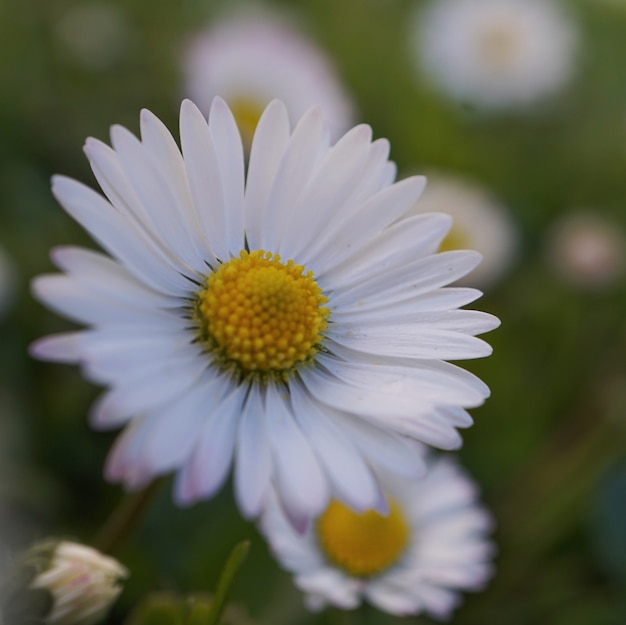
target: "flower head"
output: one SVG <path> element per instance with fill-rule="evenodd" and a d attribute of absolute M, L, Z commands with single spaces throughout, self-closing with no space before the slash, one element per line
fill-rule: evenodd
<path fill-rule="evenodd" d="M 414 39 L 415 53 L 420 66 L 444 92 L 453 97 L 490 109 L 527 105 L 553 93 L 569 79 L 574 70 L 576 31 L 567 13 L 555 0 L 432 0 L 424 12 L 418 14 Z"/>
<path fill-rule="evenodd" d="M 52 625 L 90 625 L 103 619 L 106 613 L 122 590 L 120 580 L 128 576 L 128 571 L 113 558 L 105 556 L 94 549 L 77 543 L 63 541 L 56 544 L 47 567 L 35 577 L 31 585 L 31 589 L 44 589 L 52 595 L 52 606 L 45 618 L 45 623 Z"/>
<path fill-rule="evenodd" d="M 245 143 L 249 147 L 257 123 L 266 105 L 275 98 L 280 98 L 285 104 L 293 124 L 312 106 L 320 104 L 333 139 L 337 138 L 350 127 L 353 120 L 353 106 L 329 58 L 311 41 L 282 19 L 278 19 L 270 13 L 243 13 L 219 19 L 206 30 L 195 35 L 188 45 L 183 62 L 185 78 L 184 92 L 204 111 L 208 112 L 212 99 L 219 95 L 227 101 L 237 121 Z"/>
<path fill-rule="evenodd" d="M 588 289 L 600 289 L 614 284 L 626 271 L 626 236 L 619 226 L 595 212 L 579 210 L 565 215 L 554 223 L 546 238 L 546 250 L 548 261 L 556 274 L 569 284 Z"/>
<path fill-rule="evenodd" d="M 487 288 L 497 282 L 510 267 L 516 255 L 518 244 L 518 233 L 504 206 L 488 191 L 476 183 L 453 175 L 437 173 L 428 177 L 428 184 L 423 195 L 416 204 L 412 213 L 417 214 L 432 212 L 441 212 L 449 214 L 453 220 L 452 226 L 441 246 L 440 250 L 467 249 L 474 249 L 481 253 L 482 261 L 469 275 L 462 278 L 459 283 L 472 284 L 481 288 Z"/>
<path fill-rule="evenodd" d="M 306 533 L 297 533 L 289 524 L 276 497 L 270 497 L 260 521 L 261 530 L 281 565 L 293 573 L 295 583 L 306 595 L 307 606 L 318 610 L 328 604 L 347 609 L 356 608 L 364 598 L 384 611 L 399 615 L 427 613 L 437 618 L 447 618 L 460 602 L 459 591 L 480 589 L 490 576 L 493 547 L 485 536 L 491 526 L 491 517 L 477 502 L 476 487 L 450 458 L 430 459 L 427 476 L 418 481 L 388 476 L 381 481 L 389 506 L 387 514 L 372 509 L 359 514 L 334 500 L 313 522 Z"/>
<path fill-rule="evenodd" d="M 80 364 L 86 376 L 109 387 L 92 409 L 91 423 L 100 428 L 126 427 L 108 458 L 107 477 L 137 488 L 158 474 L 177 470 L 176 497 L 181 504 L 211 496 L 221 487 L 233 463 L 237 499 L 244 515 L 256 516 L 273 482 L 293 522 L 302 527 L 334 497 L 360 510 L 383 505 L 372 465 L 380 465 L 402 475 L 417 476 L 424 466 L 410 443 L 414 439 L 448 449 L 462 444 L 456 428 L 472 424 L 466 409 L 483 403 L 489 389 L 473 375 L 445 361 L 487 356 L 492 349 L 475 335 L 499 325 L 490 314 L 458 309 L 481 295 L 474 289 L 445 287 L 474 268 L 481 258 L 473 251 L 436 252 L 450 225 L 450 218 L 437 213 L 402 219 L 419 197 L 425 181 L 417 176 L 394 184 L 395 168 L 388 160 L 388 141 L 371 141 L 371 128 L 358 125 L 330 148 L 319 109 L 312 109 L 291 133 L 286 108 L 277 100 L 269 105 L 259 121 L 245 177 L 242 144 L 234 118 L 223 100 L 215 99 L 208 122 L 190 101 L 183 103 L 180 119 L 182 154 L 161 122 L 146 110 L 141 115 L 141 141 L 120 126 L 112 129 L 113 149 L 91 138 L 85 150 L 107 199 L 78 182 L 57 176 L 52 187 L 60 203 L 112 256 L 69 246 L 53 250 L 53 260 L 64 273 L 36 278 L 33 291 L 46 304 L 89 328 L 39 340 L 32 349 L 36 357 Z"/>

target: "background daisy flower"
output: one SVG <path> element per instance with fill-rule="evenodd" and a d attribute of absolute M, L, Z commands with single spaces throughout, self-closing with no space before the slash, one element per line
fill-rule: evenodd
<path fill-rule="evenodd" d="M 242 12 L 214 22 L 204 31 L 193 36 L 187 45 L 182 64 L 184 77 L 184 91 L 204 112 L 208 112 L 212 99 L 218 95 L 226 100 L 237 121 L 245 143 L 249 147 L 257 123 L 266 105 L 274 98 L 280 98 L 285 104 L 293 124 L 313 105 L 321 105 L 332 136 L 334 141 L 353 124 L 354 107 L 330 59 L 311 41 L 286 21 L 268 12 Z"/>
<path fill-rule="evenodd" d="M 215 99 L 208 123 L 191 101 L 184 101 L 180 116 L 182 155 L 164 125 L 147 110 L 141 114 L 141 142 L 122 126 L 111 129 L 113 148 L 89 138 L 85 150 L 107 199 L 77 181 L 56 176 L 52 190 L 61 204 L 112 256 L 69 246 L 53 250 L 52 259 L 64 273 L 39 277 L 33 282 L 36 297 L 58 312 L 90 327 L 86 330 L 43 338 L 31 350 L 39 358 L 80 364 L 87 378 L 110 387 L 94 405 L 90 419 L 96 428 L 126 427 L 108 458 L 106 475 L 135 488 L 159 474 L 177 470 L 176 497 L 182 504 L 213 495 L 223 483 L 233 462 L 236 497 L 245 516 L 256 516 L 273 482 L 295 525 L 302 526 L 325 507 L 331 495 L 359 510 L 385 505 L 370 464 L 413 477 L 421 472 L 421 461 L 410 443 L 412 439 L 450 450 L 462 444 L 456 428 L 472 424 L 466 408 L 482 404 L 489 390 L 477 377 L 446 361 L 488 356 L 492 349 L 474 335 L 493 329 L 500 322 L 486 313 L 458 309 L 481 295 L 474 289 L 444 287 L 476 267 L 481 255 L 471 251 L 436 252 L 450 225 L 450 218 L 440 214 L 419 215 L 398 221 L 415 203 L 425 183 L 421 176 L 394 183 L 395 169 L 388 161 L 388 141 L 371 141 L 371 128 L 358 125 L 331 148 L 319 108 L 311 110 L 290 133 L 286 106 L 275 100 L 264 112 L 255 135 L 245 182 L 243 148 L 234 118 L 223 100 Z"/>
<path fill-rule="evenodd" d="M 424 10 L 417 12 L 412 40 L 415 56 L 420 67 L 444 93 L 480 107 L 497 108 L 530 104 L 554 92 L 564 85 L 573 73 L 577 35 L 569 16 L 558 2 L 549 0 L 433 0 Z"/>
<path fill-rule="evenodd" d="M 619 226 L 597 212 L 589 210 L 576 210 L 562 216 L 550 228 L 545 239 L 545 252 L 548 263 L 554 272 L 567 283 L 585 289 L 602 289 L 616 284 L 623 276 L 626 269 L 626 236 Z"/>
<path fill-rule="evenodd" d="M 491 575 L 493 547 L 487 537 L 492 525 L 490 514 L 477 502 L 476 484 L 449 457 L 430 459 L 427 476 L 418 481 L 387 477 L 381 481 L 389 504 L 389 514 L 385 516 L 373 510 L 358 514 L 334 500 L 304 534 L 294 531 L 287 520 L 276 497 L 271 496 L 260 520 L 260 528 L 280 564 L 294 575 L 294 583 L 305 593 L 307 606 L 315 611 L 329 604 L 345 609 L 355 608 L 365 599 L 384 611 L 401 616 L 426 613 L 438 619 L 447 619 L 461 601 L 460 591 L 475 591 L 481 589 Z"/>

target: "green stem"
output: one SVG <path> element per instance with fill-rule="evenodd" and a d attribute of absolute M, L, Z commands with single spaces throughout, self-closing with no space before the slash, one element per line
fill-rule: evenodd
<path fill-rule="evenodd" d="M 250 547 L 250 541 L 246 540 L 235 546 L 231 552 L 221 574 L 215 594 L 212 602 L 207 620 L 205 625 L 217 625 L 225 606 L 227 595 L 232 584 L 234 577 L 242 563 L 248 552 Z"/>
<path fill-rule="evenodd" d="M 105 553 L 111 553 L 115 551 L 131 532 L 141 519 L 153 497 L 162 483 L 163 479 L 156 479 L 143 489 L 128 495 L 121 499 L 117 506 L 98 532 L 93 542 L 94 547 Z"/>

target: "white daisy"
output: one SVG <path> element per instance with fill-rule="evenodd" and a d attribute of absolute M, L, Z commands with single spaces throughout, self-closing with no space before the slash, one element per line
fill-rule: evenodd
<path fill-rule="evenodd" d="M 578 210 L 564 216 L 555 222 L 550 230 L 546 239 L 546 252 L 548 261 L 554 270 L 563 280 L 575 286 L 592 289 L 610 286 L 623 276 L 626 269 L 626 237 L 618 225 L 603 217 L 595 212 Z"/>
<path fill-rule="evenodd" d="M 428 183 L 424 192 L 410 214 L 418 214 L 432 212 L 441 212 L 449 214 L 453 220 L 451 229 L 441 244 L 440 251 L 459 249 L 475 249 L 482 254 L 482 262 L 467 276 L 460 280 L 458 284 L 471 283 L 481 288 L 486 288 L 496 283 L 510 267 L 516 255 L 518 247 L 518 233 L 505 207 L 490 193 L 478 184 L 454 175 L 435 173 L 428 175 Z"/>
<path fill-rule="evenodd" d="M 70 246 L 54 250 L 52 258 L 64 274 L 38 277 L 33 291 L 48 306 L 90 328 L 40 340 L 32 349 L 39 358 L 80 364 L 87 378 L 110 387 L 92 409 L 91 424 L 102 429 L 127 425 L 108 459 L 107 476 L 134 488 L 144 484 L 155 475 L 177 470 L 176 495 L 182 504 L 213 495 L 223 483 L 233 462 L 236 497 L 245 516 L 256 516 L 273 481 L 295 523 L 302 525 L 334 496 L 361 510 L 381 504 L 380 492 L 368 464 L 380 464 L 397 473 L 415 476 L 423 468 L 408 439 L 450 449 L 462 444 L 456 428 L 472 423 L 465 408 L 482 404 L 489 390 L 477 377 L 446 361 L 487 356 L 491 347 L 474 336 L 498 326 L 497 318 L 480 312 L 457 309 L 481 295 L 475 289 L 443 287 L 470 271 L 481 259 L 475 251 L 435 253 L 451 222 L 447 215 L 419 215 L 397 222 L 419 198 L 425 179 L 416 176 L 394 184 L 395 168 L 388 160 L 388 141 L 371 141 L 371 128 L 361 124 L 330 147 L 320 109 L 312 109 L 290 133 L 287 110 L 279 100 L 270 104 L 262 116 L 254 138 L 245 181 L 243 148 L 234 118 L 223 100 L 215 99 L 208 122 L 190 101 L 184 101 L 180 116 L 182 153 L 162 123 L 148 111 L 141 112 L 141 141 L 121 126 L 111 129 L 113 149 L 94 139 L 87 140 L 86 153 L 107 199 L 71 178 L 54 177 L 53 192 L 62 205 L 112 257 Z"/>
<path fill-rule="evenodd" d="M 293 125 L 311 106 L 320 105 L 331 131 L 331 140 L 336 139 L 353 124 L 353 106 L 329 58 L 302 34 L 282 20 L 265 13 L 244 13 L 219 20 L 204 32 L 198 34 L 190 41 L 183 59 L 183 69 L 185 76 L 185 92 L 204 112 L 208 112 L 212 99 L 219 95 L 227 101 L 239 125 L 245 144 L 249 146 L 256 124 L 263 110 L 272 99 L 279 98 L 285 103 Z"/>
<path fill-rule="evenodd" d="M 470 102 L 480 107 L 495 108 L 529 104 L 554 92 L 566 83 L 573 73 L 577 33 L 569 16 L 557 0 L 432 0 L 425 11 L 418 12 L 413 41 L 417 61 L 422 68 L 444 92 L 455 98 Z"/>
<path fill-rule="evenodd" d="M 359 514 L 334 500 L 305 533 L 298 533 L 289 525 L 276 497 L 270 497 L 261 518 L 260 527 L 279 563 L 293 574 L 295 583 L 305 594 L 307 606 L 315 611 L 329 604 L 345 609 L 353 609 L 365 599 L 383 610 L 396 615 L 427 613 L 439 619 L 448 618 L 461 600 L 459 591 L 479 591 L 490 576 L 493 545 L 485 538 L 492 525 L 490 514 L 478 504 L 476 487 L 470 478 L 449 457 L 430 461 L 427 475 L 421 481 L 387 476 L 381 480 L 389 505 L 389 513 L 385 516 L 374 510 Z"/>

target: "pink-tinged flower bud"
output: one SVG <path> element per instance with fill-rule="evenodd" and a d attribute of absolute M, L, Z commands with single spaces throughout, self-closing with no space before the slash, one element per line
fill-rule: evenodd
<path fill-rule="evenodd" d="M 104 555 L 91 547 L 67 541 L 62 541 L 53 546 L 48 566 L 33 579 L 30 588 L 48 591 L 52 597 L 52 604 L 43 622 L 52 625 L 91 625 L 100 621 L 121 592 L 120 580 L 128 576 L 128 570 L 114 559 Z"/>

